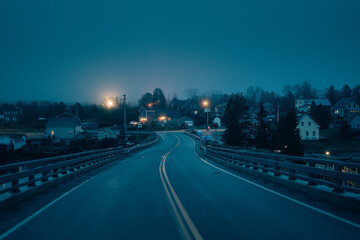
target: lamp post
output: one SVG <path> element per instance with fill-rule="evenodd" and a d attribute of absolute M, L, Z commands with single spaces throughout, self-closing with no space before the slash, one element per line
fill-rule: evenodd
<path fill-rule="evenodd" d="M 126 121 L 126 96 L 124 93 L 123 98 L 123 103 L 124 117 L 124 135 L 125 135 L 127 130 Z"/>
<path fill-rule="evenodd" d="M 207 114 L 207 131 L 209 131 L 208 115 L 208 114 L 210 110 L 209 106 L 208 108 L 209 103 L 206 99 L 205 101 L 204 99 L 203 104 L 205 107 L 205 111 Z"/>

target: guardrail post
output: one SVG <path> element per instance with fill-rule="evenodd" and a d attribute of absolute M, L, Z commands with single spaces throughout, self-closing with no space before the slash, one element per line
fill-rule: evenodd
<path fill-rule="evenodd" d="M 316 183 L 316 182 L 309 180 L 307 185 L 312 186 L 318 185 Z M 315 167 L 315 163 L 314 162 L 310 162 L 308 163 L 309 167 L 313 167 L 313 168 Z M 316 177 L 316 175 L 311 173 L 309 175 L 310 178 L 315 179 Z"/>
<path fill-rule="evenodd" d="M 279 168 L 278 163 L 279 159 L 277 158 L 275 159 L 274 168 L 274 176 L 280 176 L 281 175 L 280 172 L 280 166 Z"/>
<path fill-rule="evenodd" d="M 48 171 L 44 171 L 43 173 L 42 171 L 42 175 L 43 179 L 42 180 L 43 182 L 48 181 L 47 172 Z"/>
<path fill-rule="evenodd" d="M 35 175 L 29 175 L 28 179 L 29 181 L 30 182 L 35 180 Z M 36 186 L 35 182 L 30 183 L 28 185 L 29 187 L 33 187 Z"/>
<path fill-rule="evenodd" d="M 15 187 L 17 188 L 15 188 L 9 192 L 13 193 L 19 193 L 20 191 L 18 187 L 16 187 L 19 183 L 19 180 L 17 179 L 12 181 L 11 182 L 11 187 Z M 13 168 L 12 171 L 12 173 L 16 173 L 19 172 L 19 168 Z"/>
<path fill-rule="evenodd" d="M 345 191 L 340 187 L 343 186 L 344 181 L 340 178 L 340 174 L 336 174 L 338 175 L 336 179 L 334 179 L 334 181 L 336 185 L 334 187 L 333 192 L 339 193 L 343 193 Z M 342 169 L 341 165 L 337 164 L 334 166 L 334 170 L 340 172 L 342 171 Z"/>
<path fill-rule="evenodd" d="M 289 176 L 288 180 L 292 181 L 296 180 L 296 178 L 292 176 Z M 295 174 L 295 170 L 291 169 L 289 169 L 289 173 L 291 174 Z M 287 161 L 293 164 L 294 164 L 294 161 L 292 160 L 287 160 L 286 158 Z"/>

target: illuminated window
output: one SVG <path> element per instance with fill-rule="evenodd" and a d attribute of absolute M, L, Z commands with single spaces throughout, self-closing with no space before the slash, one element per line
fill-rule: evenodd
<path fill-rule="evenodd" d="M 54 135 L 54 131 L 51 131 L 51 135 Z"/>

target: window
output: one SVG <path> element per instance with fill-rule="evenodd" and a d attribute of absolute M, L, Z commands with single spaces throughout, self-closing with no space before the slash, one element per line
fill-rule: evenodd
<path fill-rule="evenodd" d="M 357 128 L 359 128 L 360 126 L 359 122 L 357 125 Z"/>
<path fill-rule="evenodd" d="M 51 131 L 51 135 L 54 135 L 54 131 Z"/>
<path fill-rule="evenodd" d="M 351 108 L 351 104 L 349 102 L 348 107 Z"/>
<path fill-rule="evenodd" d="M 353 108 L 356 108 L 356 103 L 353 103 Z"/>
<path fill-rule="evenodd" d="M 308 126 L 311 126 L 311 122 L 308 122 Z"/>
<path fill-rule="evenodd" d="M 315 137 L 316 136 L 316 132 L 314 130 L 313 132 L 313 136 Z"/>
<path fill-rule="evenodd" d="M 16 121 L 18 119 L 15 117 L 13 117 L 13 121 Z"/>
<path fill-rule="evenodd" d="M 104 138 L 106 138 L 107 140 L 108 136 L 107 133 L 106 135 L 105 133 Z"/>
<path fill-rule="evenodd" d="M 72 135 L 72 131 L 69 131 L 69 135 Z"/>
<path fill-rule="evenodd" d="M 304 122 L 301 122 L 301 126 L 304 126 Z"/>
<path fill-rule="evenodd" d="M 306 131 L 306 136 L 309 136 L 309 131 Z"/>

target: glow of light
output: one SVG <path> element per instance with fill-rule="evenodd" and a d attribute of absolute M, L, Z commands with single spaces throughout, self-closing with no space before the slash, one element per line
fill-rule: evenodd
<path fill-rule="evenodd" d="M 114 107 L 114 101 L 112 99 L 108 99 L 106 102 L 107 109 L 108 107 L 109 109 Z"/>
<path fill-rule="evenodd" d="M 146 122 L 147 120 L 147 118 L 140 118 L 140 122 Z"/>
<path fill-rule="evenodd" d="M 327 150 L 325 153 L 326 156 L 329 156 L 330 154 L 329 150 L 328 152 Z"/>
<path fill-rule="evenodd" d="M 209 103 L 207 102 L 209 101 L 205 100 L 204 99 L 203 104 L 206 108 L 207 107 Z"/>

